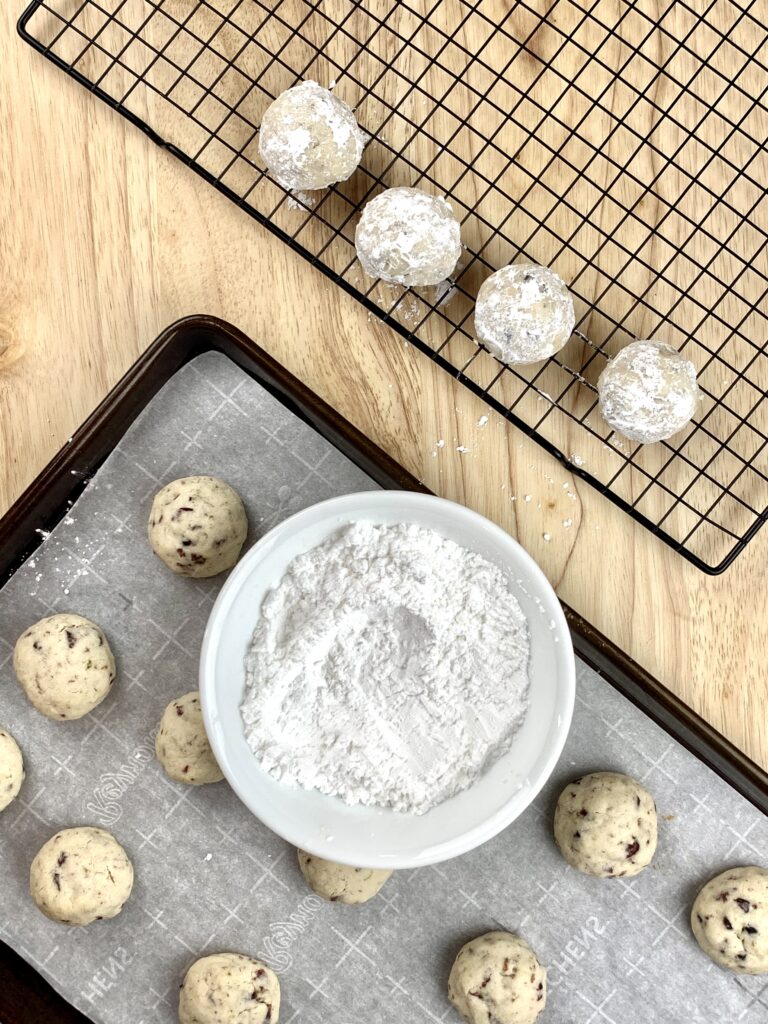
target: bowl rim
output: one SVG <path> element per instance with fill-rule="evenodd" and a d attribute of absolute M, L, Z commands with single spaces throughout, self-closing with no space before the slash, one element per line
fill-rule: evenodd
<path fill-rule="evenodd" d="M 418 854 L 388 855 L 377 860 L 366 853 L 365 867 L 401 869 L 419 867 L 441 862 L 463 854 L 490 840 L 520 816 L 534 800 L 548 780 L 560 757 L 569 733 L 575 703 L 576 665 L 570 629 L 557 594 L 539 565 L 518 541 L 496 523 L 465 505 L 431 494 L 382 488 L 348 493 L 317 502 L 297 512 L 274 526 L 248 549 L 226 579 L 210 611 L 204 632 L 199 665 L 199 688 L 204 723 L 214 754 L 227 781 L 240 800 L 260 822 L 291 845 L 323 859 L 332 851 L 337 862 L 362 867 L 363 861 L 353 855 L 324 848 L 258 808 L 253 791 L 233 768 L 227 752 L 219 749 L 219 729 L 214 725 L 215 698 L 210 703 L 209 696 L 215 692 L 215 663 L 221 635 L 219 622 L 239 590 L 241 582 L 254 571 L 265 548 L 274 546 L 282 534 L 290 535 L 304 520 L 314 518 L 321 509 L 325 518 L 335 515 L 350 516 L 349 522 L 368 519 L 375 522 L 376 514 L 362 510 L 356 514 L 349 506 L 364 496 L 373 496 L 387 502 L 396 502 L 403 513 L 403 522 L 418 522 L 407 513 L 425 506 L 448 508 L 451 515 L 460 517 L 468 526 L 479 525 L 497 547 L 507 547 L 535 583 L 537 597 L 547 596 L 554 625 L 553 636 L 558 637 L 564 671 L 557 676 L 562 689 L 562 699 L 552 726 L 553 740 L 534 777 L 527 776 L 525 789 L 515 791 L 490 815 L 458 835 L 436 841 L 422 848 Z"/>

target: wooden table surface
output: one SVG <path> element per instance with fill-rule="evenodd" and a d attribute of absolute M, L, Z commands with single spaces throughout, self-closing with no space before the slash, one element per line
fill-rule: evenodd
<path fill-rule="evenodd" d="M 768 530 L 764 530 L 727 573 L 714 579 L 701 574 L 495 415 L 481 427 L 485 406 L 369 314 L 352 299 L 159 148 L 26 47 L 14 34 L 18 4 L 5 4 L 0 15 L 0 123 L 4 126 L 0 170 L 0 510 L 6 509 L 162 328 L 181 316 L 203 312 L 221 316 L 241 328 L 436 492 L 477 509 L 515 535 L 543 567 L 560 596 L 764 766 L 768 767 L 768 670 L 768 618 L 764 609 L 768 558 Z"/>

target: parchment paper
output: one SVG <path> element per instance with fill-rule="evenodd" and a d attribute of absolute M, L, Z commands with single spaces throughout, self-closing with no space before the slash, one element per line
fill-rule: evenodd
<path fill-rule="evenodd" d="M 458 947 L 470 937 L 494 927 L 521 932 L 549 970 L 550 998 L 541 1024 L 765 1022 L 768 1017 L 768 978 L 736 977 L 712 965 L 695 944 L 687 925 L 691 900 L 703 880 L 730 865 L 768 861 L 768 820 L 584 665 L 579 665 L 577 706 L 570 738 L 554 777 L 532 807 L 499 837 L 453 862 L 396 874 L 370 904 L 357 908 L 324 903 L 309 892 L 297 870 L 294 852 L 250 815 L 225 784 L 190 789 L 169 781 L 153 758 L 153 734 L 166 702 L 196 686 L 201 633 L 220 582 L 174 578 L 150 553 L 144 533 L 149 503 L 158 486 L 185 473 L 221 474 L 244 496 L 252 526 L 250 542 L 294 510 L 331 496 L 376 485 L 225 357 L 210 353 L 187 365 L 153 400 L 60 526 L 0 593 L 0 720 L 19 738 L 28 773 L 19 799 L 0 816 L 1 935 L 96 1023 L 170 1024 L 176 1020 L 178 986 L 187 966 L 202 953 L 233 949 L 262 957 L 278 971 L 283 991 L 282 1024 L 421 1024 L 458 1020 L 445 995 L 447 974 Z M 565 865 L 550 837 L 553 802 L 563 782 L 588 769 L 626 770 L 645 782 L 657 798 L 661 827 L 659 851 L 653 866 L 634 880 L 601 881 L 584 877 Z M 11 671 L 12 644 L 21 632 L 42 615 L 74 610 L 102 624 L 116 654 L 120 672 L 113 693 L 94 713 L 75 723 L 48 722 L 26 703 Z M 34 853 L 56 829 L 85 823 L 106 826 L 125 845 L 137 871 L 133 896 L 118 919 L 77 930 L 49 922 L 27 896 L 28 868 Z"/>

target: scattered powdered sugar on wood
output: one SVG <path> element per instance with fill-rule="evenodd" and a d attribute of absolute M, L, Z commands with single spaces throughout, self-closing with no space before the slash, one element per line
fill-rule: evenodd
<path fill-rule="evenodd" d="M 506 751 L 527 710 L 529 643 L 528 626 L 507 577 L 498 567 L 430 530 L 411 525 L 383 526 L 362 522 L 347 528 L 296 559 L 262 603 L 246 662 L 247 685 L 242 711 L 248 742 L 262 768 L 283 782 L 335 795 L 351 804 L 362 803 L 421 813 L 469 785 Z"/>
<path fill-rule="evenodd" d="M 406 325 L 411 326 L 417 325 L 423 318 L 425 314 L 424 307 L 417 297 L 407 292 L 396 307 L 399 319 Z"/>
<path fill-rule="evenodd" d="M 455 282 L 453 278 L 447 278 L 435 286 L 435 293 L 433 305 L 438 309 L 446 307 L 455 296 L 457 290 Z"/>
<path fill-rule="evenodd" d="M 310 191 L 296 190 L 292 190 L 287 199 L 286 204 L 290 209 L 299 210 L 303 209 L 310 211 L 316 206 L 320 196 L 322 194 L 320 190 Z"/>

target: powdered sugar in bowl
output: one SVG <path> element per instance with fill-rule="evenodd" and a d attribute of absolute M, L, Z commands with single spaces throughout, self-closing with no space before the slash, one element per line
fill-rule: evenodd
<path fill-rule="evenodd" d="M 200 684 L 206 726 L 219 765 L 242 800 L 263 822 L 294 845 L 332 860 L 370 867 L 404 868 L 446 860 L 483 843 L 516 818 L 537 794 L 559 758 L 570 724 L 574 695 L 574 661 L 569 632 L 559 602 L 540 569 L 510 535 L 473 511 L 427 494 L 375 491 L 348 495 L 312 506 L 279 525 L 252 547 L 227 580 L 212 611 L 203 644 Z M 405 717 L 433 735 L 432 772 L 392 774 L 393 808 L 384 806 L 376 774 L 365 775 L 365 755 Z M 292 673 L 304 650 L 304 618 L 310 649 L 323 651 L 321 686 L 330 688 L 348 722 L 312 724 L 311 707 L 300 687 L 291 691 Z M 403 591 L 388 598 L 386 579 L 356 568 L 358 559 L 373 566 L 383 547 L 402 561 Z M 381 694 L 363 693 L 372 668 L 394 696 L 392 718 Z M 407 576 L 410 558 L 435 566 L 428 589 Z M 371 601 L 384 615 L 355 616 L 356 603 L 365 599 L 366 578 L 370 578 Z M 421 680 L 437 713 L 422 714 L 415 697 Z M 338 759 L 346 756 L 356 785 L 346 787 Z M 317 685 L 312 656 L 300 667 L 310 686 Z M 447 694 L 470 709 L 468 714 L 452 715 Z M 451 647 L 451 673 L 434 655 Z M 472 705 L 473 666 L 477 666 L 476 707 Z M 498 616 L 485 611 L 498 594 Z M 469 613 L 480 601 L 485 613 L 474 618 Z M 405 760 L 421 761 L 418 744 Z M 438 758 L 441 743 L 449 747 L 452 756 Z M 444 620 L 461 634 L 455 644 Z M 317 766 L 310 753 L 317 738 Z M 334 707 L 324 694 L 323 708 Z"/>

